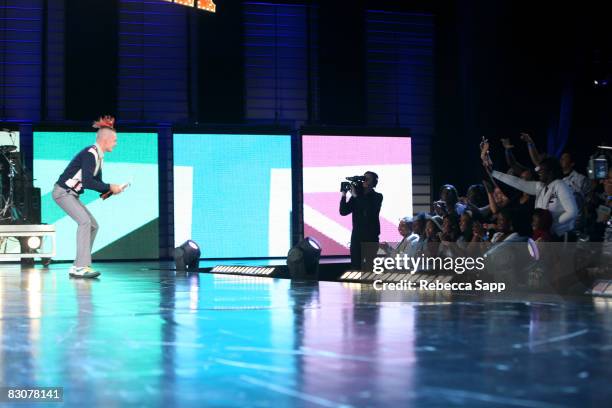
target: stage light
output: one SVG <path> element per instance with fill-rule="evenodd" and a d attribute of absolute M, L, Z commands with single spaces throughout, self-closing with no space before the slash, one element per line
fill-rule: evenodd
<path fill-rule="evenodd" d="M 177 271 L 178 270 L 187 270 L 191 271 L 198 270 L 199 264 L 199 260 L 201 253 L 199 246 L 192 240 L 188 240 L 174 250 L 174 258 Z"/>
<path fill-rule="evenodd" d="M 528 250 L 531 257 L 536 261 L 540 259 L 539 249 L 537 243 L 537 242 L 530 238 L 529 238 L 527 242 L 528 244 Z"/>
<path fill-rule="evenodd" d="M 208 11 L 214 13 L 216 12 L 216 5 L 213 0 L 197 0 L 197 8 L 203 10 Z M 162 0 L 164 1 L 177 4 L 184 6 L 191 7 L 196 7 L 196 0 Z"/>
<path fill-rule="evenodd" d="M 591 287 L 586 293 L 595 296 L 612 297 L 612 280 L 606 279 L 600 279 L 595 281 L 595 282 Z"/>
<path fill-rule="evenodd" d="M 322 248 L 318 241 L 310 236 L 301 241 L 289 251 L 287 258 L 287 263 L 290 275 L 294 279 L 318 279 L 319 261 Z"/>
<path fill-rule="evenodd" d="M 608 86 L 609 82 L 609 78 L 604 78 L 606 77 L 602 78 L 601 78 L 593 80 L 593 85 L 596 87 L 600 88 L 604 88 Z"/>
<path fill-rule="evenodd" d="M 261 276 L 270 277 L 276 272 L 276 267 L 272 266 L 268 267 L 248 267 L 244 266 L 224 265 L 217 265 L 210 270 L 210 273 L 237 274 L 235 275 Z"/>
<path fill-rule="evenodd" d="M 207 11 L 214 13 L 216 12 L 216 4 L 212 1 L 214 0 L 198 0 L 198 8 Z"/>
<path fill-rule="evenodd" d="M 307 237 L 306 240 L 310 246 L 320 253 L 322 248 L 321 249 L 320 245 L 316 239 L 309 237 Z"/>
<path fill-rule="evenodd" d="M 372 272 L 353 271 L 349 270 L 342 274 L 338 280 L 342 282 L 350 282 L 371 283 L 375 281 L 388 282 L 394 282 L 396 283 L 404 281 L 409 282 L 413 282 L 418 285 L 422 279 L 431 282 L 437 280 L 443 283 L 451 282 L 456 275 L 456 274 L 445 272 L 430 271 L 413 274 L 409 273 L 389 272 L 380 274 L 376 274 Z"/>
<path fill-rule="evenodd" d="M 27 241 L 27 244 L 30 249 L 35 250 L 39 249 L 41 245 L 41 241 L 40 237 L 36 236 L 31 236 L 33 237 L 29 237 Z"/>

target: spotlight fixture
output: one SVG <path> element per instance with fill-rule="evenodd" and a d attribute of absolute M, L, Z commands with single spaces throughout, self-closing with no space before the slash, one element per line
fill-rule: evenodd
<path fill-rule="evenodd" d="M 41 244 L 41 240 L 40 237 L 36 236 L 32 236 L 28 238 L 27 243 L 28 247 L 32 250 L 36 250 L 40 248 Z"/>
<path fill-rule="evenodd" d="M 199 264 L 199 260 L 201 253 L 199 246 L 192 240 L 188 240 L 174 250 L 174 257 L 176 268 L 177 270 L 186 271 L 184 270 L 191 271 L 198 270 Z"/>
<path fill-rule="evenodd" d="M 318 277 L 320 253 L 322 249 L 320 243 L 315 239 L 311 237 L 306 237 L 290 250 L 287 257 L 287 264 L 291 278 L 296 279 L 317 279 Z"/>

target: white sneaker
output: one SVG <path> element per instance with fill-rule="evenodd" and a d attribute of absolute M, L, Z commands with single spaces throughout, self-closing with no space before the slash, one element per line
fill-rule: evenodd
<path fill-rule="evenodd" d="M 69 276 L 83 278 L 95 278 L 99 276 L 101 273 L 94 270 L 90 267 L 89 266 L 85 267 L 78 267 L 72 266 L 69 272 Z"/>

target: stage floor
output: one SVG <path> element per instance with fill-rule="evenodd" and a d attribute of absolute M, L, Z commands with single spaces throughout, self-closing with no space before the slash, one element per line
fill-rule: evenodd
<path fill-rule="evenodd" d="M 609 406 L 612 399 L 612 299 L 558 299 L 539 301 L 462 299 L 450 293 L 408 294 L 401 301 L 384 302 L 365 285 L 332 282 L 300 283 L 288 280 L 217 275 L 176 273 L 167 269 L 171 264 L 147 263 L 110 263 L 96 265 L 103 275 L 96 281 L 67 278 L 68 264 L 25 270 L 16 265 L 0 265 L 0 332 L 2 337 L 0 385 L 28 388 L 33 386 L 64 387 L 64 404 L 35 404 L 39 407 L 77 406 L 216 407 L 288 407 L 411 406 L 524 407 Z"/>

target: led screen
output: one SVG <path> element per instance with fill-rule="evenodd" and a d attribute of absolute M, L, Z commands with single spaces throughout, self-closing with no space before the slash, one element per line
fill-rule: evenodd
<path fill-rule="evenodd" d="M 380 216 L 381 232 L 380 241 L 398 242 L 401 238 L 398 234 L 397 225 L 400 218 L 412 215 L 412 191 L 411 138 L 405 137 L 344 136 L 321 135 L 302 135 L 303 165 L 303 197 L 304 235 L 315 237 L 323 246 L 322 255 L 348 255 L 352 224 L 352 219 L 350 215 L 344 217 L 339 215 L 340 184 L 347 176 L 362 175 L 367 171 L 373 171 L 379 175 L 379 183 L 376 190 L 384 195 Z"/>
<path fill-rule="evenodd" d="M 119 132 L 117 145 L 113 151 L 105 154 L 103 168 L 103 180 L 108 183 L 121 184 L 128 181 L 132 184 L 123 194 L 104 200 L 100 199 L 98 192 L 88 190 L 81 196 L 81 200 L 96 219 L 99 225 L 99 229 L 93 249 L 93 259 L 154 259 L 159 257 L 159 219 L 158 154 L 157 133 L 123 133 Z M 33 168 L 36 187 L 41 189 L 42 222 L 56 225 L 57 243 L 57 260 L 73 260 L 76 252 L 76 224 L 53 200 L 51 195 L 54 184 L 69 162 L 80 150 L 95 143 L 95 132 L 34 132 L 33 140 L 34 158 Z"/>
<path fill-rule="evenodd" d="M 174 208 L 175 242 L 177 246 L 190 238 L 200 245 L 203 258 L 281 257 L 287 255 L 290 245 L 292 200 L 291 177 L 291 138 L 287 135 L 209 134 L 174 134 Z"/>

